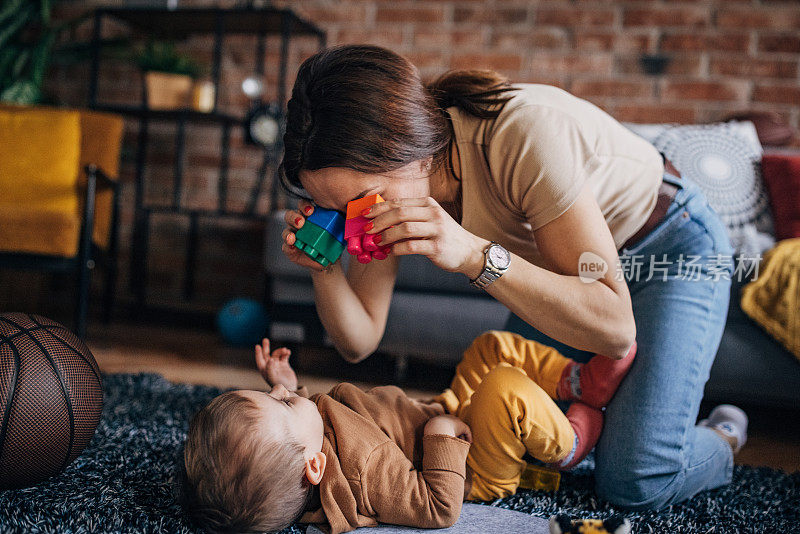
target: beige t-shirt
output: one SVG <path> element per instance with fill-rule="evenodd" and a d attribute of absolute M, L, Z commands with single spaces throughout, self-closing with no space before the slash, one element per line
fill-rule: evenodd
<path fill-rule="evenodd" d="M 589 183 L 618 248 L 643 225 L 655 205 L 659 186 L 664 170 L 661 156 L 651 144 L 628 130 L 600 108 L 557 87 L 540 84 L 512 84 L 521 90 L 504 94 L 512 96 L 496 119 L 483 120 L 472 116 L 455 107 L 449 108 L 459 152 L 460 174 L 462 181 L 462 226 L 476 235 L 497 242 L 532 263 L 544 266 L 536 246 L 533 232 L 562 214 L 572 205 L 584 184 Z"/>

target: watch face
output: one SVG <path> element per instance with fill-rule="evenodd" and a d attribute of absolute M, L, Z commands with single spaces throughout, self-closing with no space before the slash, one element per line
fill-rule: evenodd
<path fill-rule="evenodd" d="M 489 248 L 488 252 L 488 256 L 491 263 L 496 267 L 500 269 L 506 269 L 510 263 L 510 255 L 506 249 L 498 245 L 494 245 Z"/>

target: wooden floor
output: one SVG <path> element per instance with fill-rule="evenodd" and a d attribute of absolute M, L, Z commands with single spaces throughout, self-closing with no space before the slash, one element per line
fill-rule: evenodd
<path fill-rule="evenodd" d="M 255 367 L 252 349 L 226 347 L 213 332 L 122 323 L 113 323 L 107 327 L 94 321 L 87 336 L 89 345 L 102 370 L 107 373 L 121 373 L 152 372 L 160 374 L 172 381 L 212 385 L 224 388 L 268 389 Z M 744 407 L 750 418 L 749 441 L 735 460 L 740 464 L 773 467 L 791 472 L 800 471 L 800 411 Z M 290 345 L 293 351 L 292 362 L 299 374 L 301 383 L 306 385 L 312 393 L 324 392 L 340 381 L 348 381 L 363 387 L 393 383 L 394 363 L 390 357 L 377 354 L 356 365 L 348 364 L 329 348 Z M 452 375 L 452 370 L 412 360 L 409 364 L 406 380 L 399 385 L 412 396 L 418 398 L 430 396 L 447 386 Z M 700 415 L 705 416 L 713 406 L 703 404 Z"/>

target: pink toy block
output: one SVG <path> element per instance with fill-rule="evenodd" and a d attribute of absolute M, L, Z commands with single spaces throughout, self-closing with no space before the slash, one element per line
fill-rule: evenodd
<path fill-rule="evenodd" d="M 360 215 L 352 218 L 346 219 L 345 224 L 344 237 L 347 241 L 350 237 L 359 236 L 364 234 L 363 228 L 370 220 Z"/>
<path fill-rule="evenodd" d="M 374 242 L 375 234 L 366 234 L 363 228 L 370 220 L 362 216 L 360 211 L 384 200 L 381 196 L 376 194 L 349 202 L 347 208 L 347 217 L 345 224 L 344 236 L 348 252 L 352 255 L 356 256 L 358 261 L 365 264 L 370 262 L 373 258 L 380 260 L 387 258 L 388 247 L 381 247 Z"/>

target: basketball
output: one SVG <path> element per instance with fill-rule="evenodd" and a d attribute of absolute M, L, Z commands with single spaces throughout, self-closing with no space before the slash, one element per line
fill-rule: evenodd
<path fill-rule="evenodd" d="M 0 489 L 22 488 L 36 484 L 64 470 L 82 451 L 92 438 L 101 415 L 103 395 L 99 368 L 92 354 L 83 342 L 61 324 L 40 316 L 21 313 L 0 314 Z"/>

